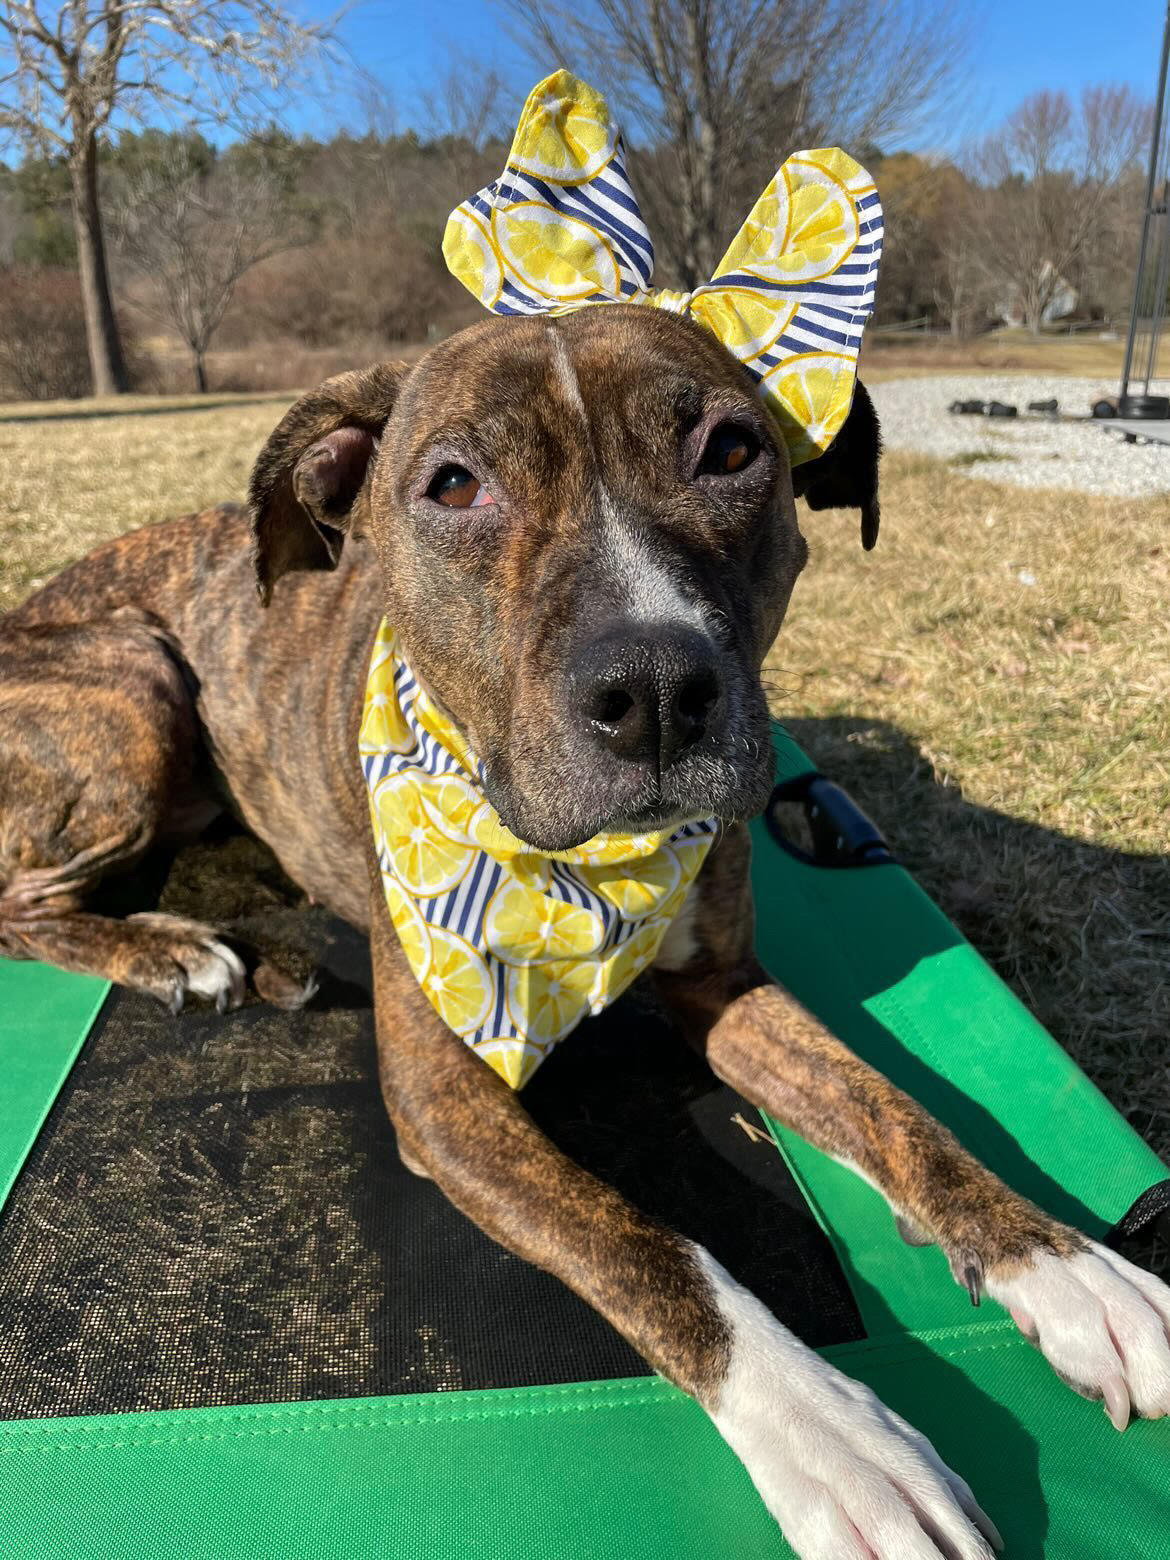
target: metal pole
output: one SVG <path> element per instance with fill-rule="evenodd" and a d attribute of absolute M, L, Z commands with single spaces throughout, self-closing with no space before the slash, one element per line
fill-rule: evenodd
<path fill-rule="evenodd" d="M 1163 325 L 1167 287 L 1170 282 L 1170 231 L 1168 231 L 1167 192 L 1164 184 L 1160 211 L 1152 214 L 1155 220 L 1155 231 L 1159 233 L 1158 248 L 1158 263 L 1155 273 L 1150 324 L 1148 349 L 1146 355 L 1145 380 L 1142 393 L 1150 394 L 1150 381 L 1156 377 L 1156 363 L 1159 342 Z"/>
<path fill-rule="evenodd" d="M 1124 359 L 1120 393 L 1123 398 L 1128 394 L 1148 252 L 1148 241 L 1154 206 L 1154 194 L 1162 161 L 1162 133 L 1170 49 L 1170 0 L 1168 0 L 1159 73 L 1159 82 L 1155 112 L 1146 195 L 1146 202 L 1130 320 Z M 1154 319 L 1164 307 L 1164 300 L 1154 298 Z M 1147 373 L 1146 392 L 1150 388 Z"/>

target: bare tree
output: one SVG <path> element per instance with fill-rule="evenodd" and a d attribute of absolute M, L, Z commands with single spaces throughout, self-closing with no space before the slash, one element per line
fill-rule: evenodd
<path fill-rule="evenodd" d="M 113 307 L 99 187 L 99 148 L 111 121 L 142 122 L 146 116 L 173 115 L 228 123 L 255 112 L 269 116 L 276 101 L 302 80 L 306 62 L 323 41 L 322 29 L 300 26 L 273 0 L 0 0 L 0 132 L 37 155 L 64 158 L 69 171 L 93 390 L 98 394 L 125 391 L 128 380 Z"/>
<path fill-rule="evenodd" d="M 984 189 L 976 207 L 978 231 L 971 236 L 985 267 L 1005 298 L 1018 300 L 1027 328 L 1039 332 L 1057 292 L 1073 282 L 1108 225 L 1104 219 L 1121 181 L 1148 139 L 1151 109 L 1126 86 L 1086 88 L 1075 111 L 1066 94 L 1042 92 L 1026 99 L 996 134 L 983 143 L 973 158 L 973 169 Z"/>
<path fill-rule="evenodd" d="M 191 353 L 197 391 L 206 392 L 206 353 L 242 278 L 257 263 L 308 238 L 308 228 L 290 208 L 277 173 L 257 158 L 241 167 L 230 161 L 208 168 L 190 154 L 190 146 L 177 136 L 169 139 L 160 156 L 125 180 L 118 194 L 113 227 L 117 251 L 147 286 L 136 306 L 176 331 Z"/>
<path fill-rule="evenodd" d="M 480 184 L 499 173 L 500 155 L 510 139 L 510 109 L 501 78 L 494 69 L 488 69 L 477 79 L 475 92 L 467 92 L 466 73 L 454 65 L 436 86 L 429 99 L 425 123 L 430 150 L 441 161 L 443 169 L 442 187 L 451 204 L 456 204 Z"/>
<path fill-rule="evenodd" d="M 932 216 L 935 256 L 931 270 L 933 303 L 941 318 L 948 323 L 951 335 L 957 337 L 969 334 L 989 317 L 992 305 L 987 277 L 972 246 L 971 233 L 973 204 L 977 196 L 961 172 L 950 163 L 937 166 L 932 201 Z"/>
<path fill-rule="evenodd" d="M 675 278 L 689 289 L 707 280 L 750 203 L 783 156 L 799 148 L 835 142 L 862 153 L 868 145 L 906 132 L 937 99 L 961 54 L 955 15 L 917 0 L 599 0 L 569 5 L 532 0 L 498 0 L 518 20 L 517 37 L 537 59 L 559 59 L 611 93 L 642 148 L 639 193 Z"/>

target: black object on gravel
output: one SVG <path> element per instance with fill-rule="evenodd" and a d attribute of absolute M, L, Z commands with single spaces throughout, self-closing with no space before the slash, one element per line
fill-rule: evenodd
<path fill-rule="evenodd" d="M 961 415 L 982 415 L 986 410 L 986 404 L 979 400 L 957 400 L 952 402 L 949 409 L 952 414 Z"/>
<path fill-rule="evenodd" d="M 1119 404 L 1119 415 L 1125 418 L 1147 420 L 1163 420 L 1170 419 L 1170 397 L 1150 394 L 1128 394 L 1121 396 Z"/>
<path fill-rule="evenodd" d="M 1058 412 L 1058 401 L 1056 397 L 1044 400 L 1035 400 L 1027 403 L 1027 408 L 1030 412 L 1054 415 Z"/>
<path fill-rule="evenodd" d="M 1117 406 L 1111 400 L 1102 398 L 1093 403 L 1091 409 L 1091 416 L 1095 419 L 1108 419 L 1115 418 L 1118 414 Z"/>
<path fill-rule="evenodd" d="M 987 407 L 987 415 L 991 417 L 1008 418 L 1015 418 L 1018 414 L 1018 410 L 1015 405 L 992 400 Z"/>

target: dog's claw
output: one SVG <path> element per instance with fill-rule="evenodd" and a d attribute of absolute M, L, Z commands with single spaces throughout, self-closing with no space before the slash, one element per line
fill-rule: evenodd
<path fill-rule="evenodd" d="M 1107 1414 L 1117 1431 L 1125 1431 L 1129 1422 L 1131 1407 L 1129 1395 L 1123 1377 L 1119 1374 L 1106 1380 L 1103 1385 L 1102 1393 Z"/>
<path fill-rule="evenodd" d="M 956 1250 L 950 1257 L 950 1266 L 954 1280 L 967 1290 L 973 1307 L 980 1307 L 984 1286 L 984 1271 L 982 1259 L 976 1251 L 970 1248 Z"/>

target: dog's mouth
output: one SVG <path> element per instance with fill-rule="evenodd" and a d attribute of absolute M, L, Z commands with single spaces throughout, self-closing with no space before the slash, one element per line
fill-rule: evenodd
<path fill-rule="evenodd" d="M 539 853 L 570 851 L 601 835 L 637 835 L 672 832 L 687 823 L 714 818 L 724 825 L 747 819 L 762 811 L 771 792 L 773 765 L 766 711 L 763 720 L 740 732 L 733 753 L 730 743 L 692 754 L 663 774 L 631 772 L 634 766 L 618 766 L 592 755 L 573 754 L 568 762 L 543 779 L 529 772 L 522 782 L 509 765 L 487 765 L 482 775 L 483 791 L 507 828 Z"/>

